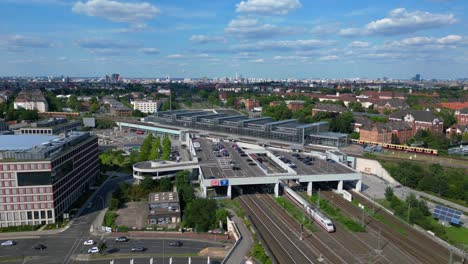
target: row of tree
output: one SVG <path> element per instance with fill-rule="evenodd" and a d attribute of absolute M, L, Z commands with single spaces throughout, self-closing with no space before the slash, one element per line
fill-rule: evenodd
<path fill-rule="evenodd" d="M 150 133 L 145 139 L 140 147 L 140 151 L 136 160 L 140 162 L 142 161 L 162 159 L 165 160 L 169 160 L 171 153 L 172 149 L 171 142 L 168 136 L 166 134 L 162 139 L 162 143 L 160 137 L 155 137 Z"/>
<path fill-rule="evenodd" d="M 429 166 L 424 166 L 414 162 L 405 161 L 396 163 L 392 162 L 382 162 L 382 164 L 387 170 L 391 176 L 404 185 L 411 188 L 436 194 L 442 197 L 463 201 L 468 205 L 468 183 L 467 170 L 447 167 L 443 167 L 438 164 L 433 164 Z"/>
<path fill-rule="evenodd" d="M 418 200 L 414 194 L 412 193 L 409 194 L 404 201 L 395 196 L 392 187 L 387 187 L 385 191 L 385 199 L 389 202 L 390 206 L 394 211 L 396 215 L 407 221 L 412 224 L 416 224 L 426 230 L 430 230 L 434 232 L 437 236 L 443 239 L 447 239 L 445 229 L 441 225 L 436 222 L 432 221 L 432 217 L 427 205 L 424 200 Z"/>

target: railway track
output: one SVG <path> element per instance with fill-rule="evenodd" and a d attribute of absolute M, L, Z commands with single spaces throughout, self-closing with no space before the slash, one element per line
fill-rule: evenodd
<path fill-rule="evenodd" d="M 438 264 L 447 262 L 449 258 L 449 251 L 445 248 L 421 234 L 417 231 L 404 225 L 382 210 L 378 211 L 378 212 L 394 225 L 405 228 L 404 229 L 407 234 L 403 235 L 377 220 L 372 217 L 367 217 L 365 223 L 368 229 L 369 228 L 374 232 L 380 232 L 382 236 L 393 244 L 406 254 L 413 257 L 416 263 L 428 264 L 431 263 Z M 361 219 L 362 215 L 361 210 L 339 196 L 330 191 L 322 191 L 323 197 L 324 197 L 336 206 L 340 207 L 344 212 L 352 216 L 356 219 Z M 366 206 L 372 207 L 372 205 L 367 201 L 355 194 L 354 196 L 358 201 Z"/>
<path fill-rule="evenodd" d="M 320 230 L 316 234 L 304 229 L 303 242 L 313 250 L 318 255 L 322 255 L 322 257 L 330 263 L 350 263 L 349 259 L 353 256 L 350 254 L 342 255 L 337 253 L 335 247 L 334 249 L 333 244 L 329 244 L 330 241 L 324 240 L 320 237 L 328 236 L 329 234 L 324 231 Z M 300 237 L 300 232 L 299 230 L 300 224 L 279 206 L 276 202 L 271 195 L 261 195 L 261 202 L 265 208 L 268 208 L 277 215 L 280 220 L 288 227 L 288 231 L 295 236 Z"/>
<path fill-rule="evenodd" d="M 293 263 L 297 264 L 316 263 L 315 259 L 311 256 L 310 251 L 306 249 L 297 236 L 291 236 L 285 227 L 279 222 L 275 220 L 273 215 L 258 203 L 258 198 L 256 198 L 252 195 L 242 195 L 240 199 L 241 204 L 246 210 L 260 234 L 274 256 L 275 260 L 279 263 L 283 263 L 288 264 Z M 328 264 L 333 262 L 324 262 Z"/>

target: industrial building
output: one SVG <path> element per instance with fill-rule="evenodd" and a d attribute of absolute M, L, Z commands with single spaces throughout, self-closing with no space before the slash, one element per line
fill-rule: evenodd
<path fill-rule="evenodd" d="M 77 130 L 82 126 L 80 121 L 69 121 L 65 118 L 49 118 L 51 119 L 41 121 L 34 123 L 29 127 L 20 128 L 20 134 L 35 134 L 50 135 L 63 133 Z"/>
<path fill-rule="evenodd" d="M 70 132 L 61 136 L 51 135 L 8 135 L 0 136 L 0 227 L 24 225 L 35 225 L 52 224 L 65 213 L 70 207 L 89 187 L 99 174 L 98 151 L 97 137 L 85 132 Z"/>

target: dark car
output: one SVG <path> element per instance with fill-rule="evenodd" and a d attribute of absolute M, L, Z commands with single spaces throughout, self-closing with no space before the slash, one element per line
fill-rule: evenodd
<path fill-rule="evenodd" d="M 171 242 L 170 241 L 169 246 L 176 247 L 180 247 L 184 244 L 182 242 L 178 241 L 173 241 L 175 242 Z"/>
<path fill-rule="evenodd" d="M 257 164 L 252 162 L 247 164 L 250 166 L 255 166 Z"/>
<path fill-rule="evenodd" d="M 47 248 L 45 245 L 41 244 L 36 244 L 38 245 L 34 245 L 33 249 L 38 250 L 43 250 Z"/>
<path fill-rule="evenodd" d="M 136 247 L 132 247 L 131 250 L 133 252 L 142 252 L 146 250 L 144 247 L 138 246 Z"/>
<path fill-rule="evenodd" d="M 122 236 L 118 237 L 114 240 L 117 242 L 127 242 L 128 240 L 129 239 L 125 236 Z"/>

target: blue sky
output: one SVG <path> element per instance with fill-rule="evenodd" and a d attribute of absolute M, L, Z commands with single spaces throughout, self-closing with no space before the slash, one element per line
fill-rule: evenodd
<path fill-rule="evenodd" d="M 450 78 L 467 77 L 468 63 L 468 27 L 466 17 L 468 2 L 464 0 L 394 0 L 390 1 L 352 0 L 171 0 L 146 1 L 134 0 L 0 0 L 0 76 L 24 75 L 35 76 L 42 75 L 101 76 L 115 72 L 127 77 L 160 77 L 168 75 L 175 77 L 233 77 L 236 70 L 245 77 L 284 78 L 374 78 L 386 76 L 393 78 L 409 78 L 418 72 L 425 78 Z"/>

